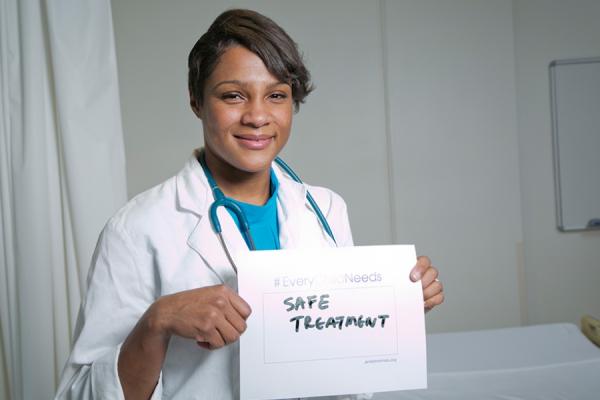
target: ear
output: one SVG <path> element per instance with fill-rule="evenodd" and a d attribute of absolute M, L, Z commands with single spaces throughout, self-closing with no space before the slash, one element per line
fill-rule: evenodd
<path fill-rule="evenodd" d="M 202 107 L 196 99 L 191 91 L 189 91 L 189 98 L 190 106 L 195 115 L 200 119 L 202 119 Z"/>

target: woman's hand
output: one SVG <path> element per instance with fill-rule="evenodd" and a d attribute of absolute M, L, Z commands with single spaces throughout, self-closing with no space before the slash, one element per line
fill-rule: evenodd
<path fill-rule="evenodd" d="M 438 270 L 431 265 L 430 259 L 426 256 L 418 256 L 417 262 L 410 275 L 410 279 L 414 282 L 421 280 L 423 291 L 424 305 L 425 311 L 429 311 L 436 306 L 441 304 L 444 300 L 443 286 L 438 279 Z"/>
<path fill-rule="evenodd" d="M 149 307 L 121 346 L 118 362 L 118 373 L 126 400 L 148 399 L 155 389 L 166 354 L 170 337 L 175 335 L 196 340 L 199 345 L 208 349 L 216 349 L 236 341 L 246 329 L 246 320 L 252 311 L 247 303 L 232 290 L 224 285 L 217 285 L 180 292 L 160 298 Z"/>
<path fill-rule="evenodd" d="M 216 349 L 237 341 L 246 328 L 246 320 L 252 311 L 249 306 L 236 292 L 224 285 L 217 285 L 180 292 L 160 298 L 151 308 L 147 316 L 151 325 L 157 328 L 169 336 L 173 335 L 196 340 L 200 346 L 209 349 Z"/>

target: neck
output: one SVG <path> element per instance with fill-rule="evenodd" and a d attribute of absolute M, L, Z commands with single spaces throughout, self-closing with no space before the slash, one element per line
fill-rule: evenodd
<path fill-rule="evenodd" d="M 257 205 L 264 205 L 268 200 L 270 196 L 270 169 L 263 170 L 256 172 L 250 172 L 239 170 L 220 159 L 207 150 L 204 154 L 206 164 L 212 175 L 216 183 L 226 196 L 242 202 Z"/>

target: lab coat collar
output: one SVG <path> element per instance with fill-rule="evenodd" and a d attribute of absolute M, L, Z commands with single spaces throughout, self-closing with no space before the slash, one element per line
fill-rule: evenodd
<path fill-rule="evenodd" d="M 209 208 L 214 200 L 209 183 L 198 160 L 202 152 L 202 149 L 196 149 L 176 178 L 177 182 L 177 204 L 180 209 L 191 212 L 200 217 L 208 213 Z M 294 215 L 294 210 L 307 207 L 312 210 L 306 199 L 307 190 L 305 186 L 294 181 L 285 174 L 275 165 L 273 165 L 275 174 L 280 184 L 278 191 L 278 199 L 281 204 L 281 216 L 285 220 Z"/>
<path fill-rule="evenodd" d="M 315 211 L 307 200 L 307 189 L 306 185 L 296 182 L 278 167 L 273 165 L 274 171 L 280 183 L 278 194 L 278 213 L 281 248 L 320 247 L 336 247 L 336 244 L 322 228 Z"/>
<path fill-rule="evenodd" d="M 275 174 L 280 184 L 278 192 L 277 210 L 279 229 L 280 248 L 289 248 L 298 247 L 302 238 L 301 232 L 293 228 L 300 226 L 301 212 L 299 211 L 305 209 L 306 187 L 290 179 L 277 167 L 273 166 Z"/>
<path fill-rule="evenodd" d="M 195 214 L 199 217 L 207 213 L 213 198 L 208 181 L 202 170 L 201 166 L 198 160 L 199 155 L 201 154 L 199 149 L 195 149 L 193 155 L 188 160 L 183 169 L 176 175 L 177 197 L 177 203 L 178 209 L 191 212 Z"/>

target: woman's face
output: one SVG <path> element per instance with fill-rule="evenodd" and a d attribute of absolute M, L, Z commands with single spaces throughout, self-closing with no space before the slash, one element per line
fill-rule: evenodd
<path fill-rule="evenodd" d="M 291 88 L 289 84 L 280 81 L 268 71 L 260 58 L 242 46 L 233 46 L 224 52 L 217 65 L 205 83 L 203 104 L 193 110 L 202 121 L 203 125 L 206 156 L 220 165 L 213 165 L 219 169 L 224 168 L 232 172 L 240 172 L 255 173 L 268 171 L 271 163 L 287 142 L 292 124 L 293 104 Z"/>

